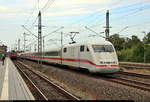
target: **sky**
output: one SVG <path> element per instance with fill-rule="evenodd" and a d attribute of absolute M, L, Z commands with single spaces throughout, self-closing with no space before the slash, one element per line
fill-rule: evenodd
<path fill-rule="evenodd" d="M 37 38 L 31 35 L 30 33 L 31 31 L 33 35 L 38 35 L 38 31 L 37 24 L 38 26 L 38 21 L 37 17 L 40 9 L 42 16 L 42 36 L 49 34 L 51 35 L 45 37 L 45 49 L 49 49 L 53 47 L 60 46 L 61 33 L 59 32 L 63 32 L 63 44 L 67 44 L 67 43 L 71 42 L 69 34 L 72 32 L 79 32 L 74 39 L 77 42 L 81 42 L 91 40 L 106 40 L 98 36 L 92 37 L 88 37 L 96 34 L 85 28 L 85 26 L 98 33 L 105 31 L 106 19 L 106 11 L 109 10 L 110 16 L 110 36 L 116 33 L 120 33 L 120 37 L 127 37 L 131 38 L 132 35 L 135 35 L 142 40 L 145 34 L 141 32 L 145 31 L 146 33 L 150 32 L 150 0 L 0 0 L 0 44 L 4 44 L 8 46 L 8 50 L 12 50 L 16 47 L 18 39 L 22 40 L 21 41 L 21 49 L 23 49 L 24 42 L 24 38 L 23 34 L 24 32 L 30 35 L 26 36 L 26 43 L 27 49 L 31 48 L 32 52 L 37 43 Z M 105 36 L 105 33 L 101 33 L 102 36 Z M 55 31 L 58 30 L 56 33 L 50 33 Z M 25 28 L 22 27 L 23 24 Z M 61 29 L 61 27 L 65 27 Z"/>

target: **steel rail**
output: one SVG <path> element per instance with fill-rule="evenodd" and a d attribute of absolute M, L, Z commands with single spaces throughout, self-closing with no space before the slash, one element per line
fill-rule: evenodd
<path fill-rule="evenodd" d="M 110 76 L 112 75 L 108 76 L 113 78 L 114 79 L 104 78 L 103 76 L 103 78 L 99 76 L 94 76 L 95 78 L 100 79 L 111 82 L 116 83 L 117 83 L 131 87 L 139 89 L 150 92 L 150 88 L 146 88 L 146 86 L 149 87 L 150 85 L 149 83 L 145 83 L 133 80 L 122 78 L 114 76 Z M 85 75 L 90 76 L 92 75 L 86 74 L 84 72 Z M 144 87 L 140 85 L 145 85 L 145 87 Z M 137 85 L 135 85 L 136 82 Z M 138 74 L 137 73 L 137 75 L 138 75 Z M 93 77 L 93 74 L 92 76 Z M 143 76 L 144 78 L 144 75 Z M 116 79 L 117 79 L 117 80 L 116 81 Z M 128 83 L 127 84 L 127 82 L 128 82 Z M 132 83 L 132 84 L 131 85 L 131 83 Z M 133 86 L 133 84 L 134 84 L 134 85 Z"/>
<path fill-rule="evenodd" d="M 46 77 L 42 75 L 41 75 L 36 72 L 32 70 L 30 69 L 32 68 L 30 68 L 26 65 L 21 62 L 17 62 L 19 63 L 23 66 L 27 68 L 27 69 L 31 71 L 38 76 L 50 84 L 63 94 L 67 97 L 72 100 L 81 100 L 64 89 L 59 86 L 55 84 Z"/>
<path fill-rule="evenodd" d="M 26 74 L 27 73 L 25 73 L 20 69 L 22 68 L 15 60 L 14 63 L 19 71 L 23 74 L 23 77 L 24 75 L 27 79 L 36 90 L 38 92 L 38 96 L 39 94 L 41 98 L 45 100 L 48 100 L 46 97 L 40 90 L 33 82 Z"/>
<path fill-rule="evenodd" d="M 129 72 L 119 72 L 115 74 L 117 74 L 126 75 L 135 77 L 142 78 L 150 79 L 150 75 L 141 74 Z"/>
<path fill-rule="evenodd" d="M 130 68 L 145 69 L 150 69 L 150 65 L 142 64 L 138 64 L 126 63 L 119 63 L 121 67 Z"/>
<path fill-rule="evenodd" d="M 150 92 L 150 87 L 149 89 L 150 83 L 146 83 L 142 82 L 129 79 L 123 78 L 117 76 L 107 75 L 112 78 L 114 79 L 103 78 L 99 78 L 101 79 L 112 82 L 117 83 L 131 87 L 139 89 Z M 136 85 L 135 86 L 135 84 L 136 84 Z M 142 85 L 142 86 L 141 87 L 141 85 Z M 143 87 L 143 85 L 144 85 L 144 86 Z"/>

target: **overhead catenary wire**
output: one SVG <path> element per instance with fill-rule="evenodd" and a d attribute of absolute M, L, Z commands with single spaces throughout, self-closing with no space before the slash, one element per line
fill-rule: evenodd
<path fill-rule="evenodd" d="M 121 16 L 114 19 L 111 19 L 112 21 L 121 19 L 125 17 L 132 16 L 137 13 L 142 11 L 146 9 L 150 9 L 150 7 L 146 7 L 145 6 L 135 9 L 135 11 L 131 11 L 131 12 Z"/>
<path fill-rule="evenodd" d="M 29 22 L 30 18 L 32 18 L 33 15 L 35 11 L 38 4 L 38 0 L 35 4 L 35 5 L 31 13 L 27 19 L 24 24 L 25 25 Z"/>
<path fill-rule="evenodd" d="M 45 10 L 44 12 L 45 12 L 53 5 L 54 5 L 55 0 L 52 0 L 51 4 L 50 2 L 49 5 Z"/>
<path fill-rule="evenodd" d="M 43 10 L 43 12 L 46 12 L 49 7 L 50 6 L 52 6 L 49 4 L 53 3 L 51 2 L 55 0 L 48 0 L 45 4 L 45 6 L 40 10 Z M 137 8 L 132 8 L 136 10 L 130 12 L 130 14 L 125 14 L 127 16 L 122 16 L 122 14 L 120 18 L 124 17 L 124 18 L 129 16 L 133 16 L 131 14 L 134 13 L 132 14 L 134 15 L 140 11 L 143 11 L 141 10 L 137 10 L 140 8 L 135 9 Z M 101 24 L 95 25 L 97 24 L 92 25 L 95 27 L 103 24 L 106 22 L 98 22 L 98 20 L 99 19 L 95 19 L 95 23 L 96 21 Z M 71 25 L 75 25 L 74 24 L 82 22 L 82 20 L 89 20 L 89 19 L 83 18 L 83 19 L 82 18 L 80 22 L 76 22 L 73 24 Z M 97 17 L 98 18 L 98 14 L 96 14 L 97 16 L 92 15 L 91 16 L 90 20 L 92 17 L 94 16 L 94 18 Z M 35 23 L 33 21 L 32 27 L 33 27 Z M 144 8 L 142 9 L 146 9 L 148 8 Z M 35 21 L 36 23 L 37 18 Z M 117 20 L 116 17 L 115 19 Z M 91 27 L 90 25 L 89 27 Z M 117 18 L 118 18 L 118 17 L 117 16 Z M 88 22 L 88 24 L 89 24 L 89 23 Z M 81 30 L 82 30 L 82 29 L 81 28 Z M 131 13 L 131 12 L 132 12 L 132 13 Z"/>
<path fill-rule="evenodd" d="M 30 46 L 37 42 L 37 39 L 36 40 L 33 39 L 32 41 L 34 42 L 32 42 L 27 45 L 27 47 Z M 34 40 L 34 41 L 33 40 Z"/>
<path fill-rule="evenodd" d="M 126 9 L 125 10 L 129 8 L 132 8 L 130 10 L 138 9 L 133 7 L 136 6 L 146 3 L 144 4 L 150 3 L 150 1 L 148 0 L 146 0 L 144 1 L 133 4 L 130 4 L 126 6 L 121 7 L 114 9 L 115 11 L 113 11 L 113 14 L 116 14 L 125 13 L 121 10 L 124 9 L 122 10 Z M 118 10 L 119 10 L 120 11 L 118 11 Z M 117 10 L 117 11 L 116 11 L 116 10 Z"/>
<path fill-rule="evenodd" d="M 97 12 L 94 12 L 90 14 L 86 17 L 84 17 L 72 23 L 66 25 L 65 27 L 70 27 L 76 24 L 78 24 L 82 22 L 87 20 L 92 19 L 92 17 L 96 16 L 94 17 L 100 17 L 101 19 L 102 14 L 99 14 L 100 11 L 96 11 Z M 101 11 L 102 13 L 103 11 L 104 10 Z M 98 14 L 100 15 L 97 15 Z"/>
<path fill-rule="evenodd" d="M 136 5 L 141 5 L 143 3 L 148 3 L 150 1 L 146 0 L 146 1 L 138 2 L 140 3 L 133 4 L 126 6 L 122 7 L 121 9 L 132 7 L 132 9 L 130 9 L 131 13 L 126 14 L 122 16 L 118 17 L 114 19 L 111 19 L 111 21 L 112 21 L 116 20 L 121 19 L 128 16 L 132 16 L 132 14 L 134 14 L 138 12 L 143 10 L 147 8 L 144 8 L 144 5 L 143 8 L 139 8 L 139 7 L 134 8 L 131 6 L 135 5 L 138 6 Z M 104 21 L 103 23 L 101 23 L 90 26 L 90 27 L 94 28 L 92 27 L 96 27 L 105 23 Z M 113 12 L 113 10 L 111 11 Z M 134 9 L 135 11 L 133 11 Z M 126 13 L 125 11 L 124 13 Z M 118 14 L 120 14 L 119 12 Z M 136 10 L 137 10 L 138 11 L 136 11 Z M 115 13 L 113 13 L 113 14 L 114 14 Z M 142 10 L 141 10 L 141 9 L 142 9 Z"/>
<path fill-rule="evenodd" d="M 92 16 L 94 16 L 99 13 L 97 12 L 104 11 L 105 9 L 102 10 L 99 10 L 89 15 L 88 17 L 85 17 L 78 20 L 78 21 L 76 21 L 70 24 L 65 25 L 65 27 L 68 27 L 68 26 L 70 27 L 76 24 L 79 24 L 80 22 L 83 22 L 83 21 L 88 20 L 87 18 L 90 18 L 91 20 Z M 99 18 L 101 18 L 102 13 L 101 15 L 97 15 L 96 18 L 98 18 L 98 19 L 96 19 L 98 21 Z M 121 0 L 118 0 L 121 1 Z M 100 17 L 98 18 L 98 17 Z M 92 22 L 93 22 L 93 21 Z M 89 24 L 89 23 L 88 24 Z"/>
<path fill-rule="evenodd" d="M 149 9 L 149 7 L 142 6 L 142 7 L 139 8 L 139 7 L 135 9 L 134 13 L 133 11 L 131 15 L 129 12 L 129 14 L 126 14 L 126 16 L 121 16 L 120 18 L 129 16 L 133 16 L 132 15 L 133 14 L 134 15 L 141 11 L 146 10 L 144 9 Z M 95 26 L 95 27 L 99 25 L 106 23 L 104 21 L 103 23 L 96 25 Z M 117 19 L 116 18 L 116 20 L 117 20 Z M 150 23 L 150 22 L 149 21 L 149 23 Z M 146 24 L 147 24 L 147 23 L 146 22 Z M 91 27 L 92 27 L 92 26 L 91 25 Z M 129 25 L 129 27 L 130 27 L 130 26 Z M 85 30 L 84 29 L 84 31 L 85 31 Z"/>
<path fill-rule="evenodd" d="M 106 8 L 100 10 L 97 10 L 95 12 L 91 13 L 87 17 L 84 17 L 70 24 L 65 25 L 65 27 L 68 27 L 68 26 L 70 27 L 76 24 L 79 24 L 80 22 L 83 22 L 83 21 L 91 19 L 93 16 L 97 15 L 96 18 L 98 18 L 98 19 L 95 19 L 98 20 L 99 18 L 101 18 L 101 15 L 103 15 L 103 14 L 97 15 L 97 14 L 99 14 L 100 12 L 104 12 L 106 10 Z M 121 0 L 115 1 L 115 4 L 118 4 Z M 100 17 L 98 18 L 98 17 Z M 93 22 L 93 21 L 92 22 Z M 89 23 L 88 24 L 89 24 Z"/>
<path fill-rule="evenodd" d="M 77 24 L 78 24 L 82 21 L 88 20 L 86 19 L 89 18 L 91 19 L 92 17 L 93 16 L 97 13 L 101 11 L 97 11 L 91 14 L 87 17 L 82 18 L 77 21 L 67 25 L 64 27 L 68 26 L 66 27 L 70 26 L 69 27 L 74 25 Z M 120 9 L 128 7 L 139 4 L 148 2 L 148 0 L 141 2 L 134 4 L 133 4 L 126 6 L 125 6 Z M 105 22 L 99 24 L 95 24 L 89 27 L 94 27 L 104 24 Z M 120 3 L 121 0 L 120 0 L 116 2 L 115 5 Z M 111 6 L 109 9 L 111 9 L 113 7 Z M 102 11 L 106 10 L 106 8 L 102 10 Z M 97 21 L 99 20 L 97 19 L 96 19 Z M 98 19 L 98 16 L 97 17 Z M 100 17 L 100 16 L 99 15 L 99 17 Z M 92 22 L 93 22 L 93 21 L 92 20 Z M 89 24 L 89 23 L 88 22 L 88 24 Z"/>
<path fill-rule="evenodd" d="M 128 26 L 128 27 L 132 28 L 130 27 L 135 27 L 139 26 L 143 27 L 141 26 L 144 25 L 150 24 L 150 21 L 146 21 L 146 22 L 141 23 Z"/>
<path fill-rule="evenodd" d="M 41 9 L 41 12 L 44 13 L 54 4 L 55 0 L 48 0 L 44 7 Z"/>
<path fill-rule="evenodd" d="M 31 30 L 32 29 L 35 27 L 35 24 L 38 19 L 38 15 L 37 15 L 34 21 L 30 27 L 29 29 Z"/>
<path fill-rule="evenodd" d="M 46 4 L 44 6 L 41 10 L 41 11 L 45 9 L 51 0 L 47 0 Z"/>
<path fill-rule="evenodd" d="M 135 15 L 137 13 L 142 11 L 146 9 L 149 9 L 150 7 L 147 7 L 143 6 L 141 7 L 139 9 L 139 7 L 135 9 L 132 11 L 131 11 L 124 15 L 122 15 L 116 18 L 110 19 L 112 22 L 120 19 L 126 18 L 126 17 Z M 104 22 L 90 26 L 92 28 L 96 27 L 100 25 L 105 24 L 105 20 Z"/>

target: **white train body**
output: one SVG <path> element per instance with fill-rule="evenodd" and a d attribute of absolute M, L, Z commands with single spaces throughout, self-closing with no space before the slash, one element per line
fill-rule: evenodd
<path fill-rule="evenodd" d="M 77 43 L 66 45 L 61 48 L 63 49 L 52 49 L 54 50 L 44 52 L 44 57 L 41 57 L 42 60 L 51 63 L 55 63 L 69 66 L 77 68 L 83 68 L 87 69 L 91 72 L 98 73 L 114 73 L 119 71 L 120 70 L 117 56 L 116 52 L 113 46 L 110 42 L 106 41 L 89 41 L 91 42 L 81 43 L 77 44 Z M 23 57 L 29 58 L 31 59 L 38 60 L 38 54 L 36 53 L 30 53 L 22 56 Z"/>

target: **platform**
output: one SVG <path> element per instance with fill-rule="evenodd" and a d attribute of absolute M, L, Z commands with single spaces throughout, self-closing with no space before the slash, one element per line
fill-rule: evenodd
<path fill-rule="evenodd" d="M 2 63 L 0 60 L 0 100 L 35 100 L 33 96 L 25 83 L 22 78 L 18 71 L 12 62 L 9 58 L 6 58 L 5 61 L 5 65 L 2 65 Z"/>

